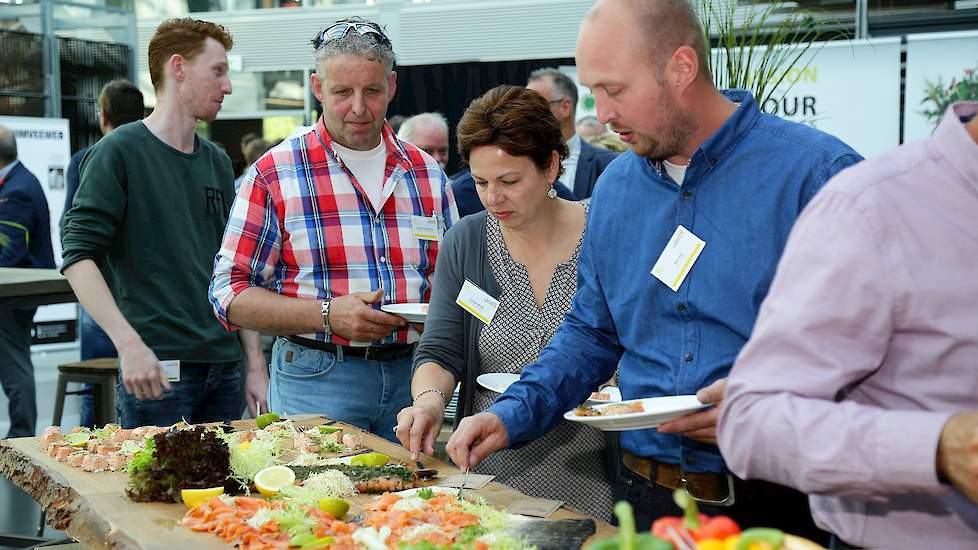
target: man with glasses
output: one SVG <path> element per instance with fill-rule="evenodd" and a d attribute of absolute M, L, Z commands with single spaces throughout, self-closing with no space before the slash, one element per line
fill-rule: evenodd
<path fill-rule="evenodd" d="M 410 404 L 411 358 L 420 327 L 409 326 L 403 318 L 379 310 L 384 304 L 428 302 L 440 236 L 458 218 L 447 178 L 437 161 L 418 147 L 398 139 L 384 118 L 395 91 L 394 53 L 390 41 L 377 24 L 356 17 L 330 25 L 313 39 L 316 72 L 311 75 L 311 87 L 324 112 L 313 130 L 285 141 L 262 156 L 248 171 L 235 200 L 211 282 L 210 297 L 216 315 L 230 330 L 238 326 L 286 336 L 278 338 L 273 346 L 268 403 L 273 411 L 286 414 L 317 413 L 367 429 L 394 441 L 395 413 Z"/>
<path fill-rule="evenodd" d="M 621 431 L 623 454 L 615 486 L 616 495 L 631 502 L 640 529 L 658 517 L 680 513 L 671 496 L 680 487 L 707 504 L 700 508 L 709 514 L 727 514 L 745 526 L 771 526 L 825 540 L 811 520 L 805 495 L 773 484 L 733 478 L 717 448 L 716 424 L 723 397 L 724 380 L 751 330 L 789 232 L 805 205 L 833 174 L 861 160 L 858 154 L 837 139 L 812 128 L 762 113 L 748 91 L 718 91 L 706 66 L 708 47 L 694 8 L 685 0 L 599 0 L 581 27 L 576 53 L 580 80 L 595 93 L 599 122 L 610 124 L 632 148 L 609 165 L 594 193 L 578 268 L 578 286 L 572 309 L 537 361 L 485 412 L 464 419 L 446 446 L 456 465 L 470 468 L 494 450 L 540 437 L 618 368 L 621 393 L 625 399 L 695 394 L 708 408 L 651 429 Z"/>
<path fill-rule="evenodd" d="M 566 74 L 554 68 L 544 68 L 531 72 L 526 87 L 538 92 L 548 100 L 552 112 L 560 122 L 562 134 L 570 150 L 570 154 L 563 162 L 564 174 L 561 179 L 572 191 L 577 200 L 589 199 L 593 192 L 594 186 L 598 178 L 610 162 L 616 158 L 617 154 L 596 147 L 586 142 L 577 134 L 575 125 L 578 91 L 576 83 Z"/>

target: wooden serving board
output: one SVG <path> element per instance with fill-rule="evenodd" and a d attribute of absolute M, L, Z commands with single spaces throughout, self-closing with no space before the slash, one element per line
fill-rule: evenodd
<path fill-rule="evenodd" d="M 62 531 L 90 548 L 149 549 L 171 550 L 175 548 L 228 549 L 228 545 L 214 535 L 197 533 L 177 524 L 188 509 L 181 503 L 135 503 L 125 495 L 129 475 L 119 472 L 89 473 L 60 462 L 48 456 L 38 437 L 0 440 L 0 474 L 12 481 L 38 502 L 45 511 L 47 524 Z M 348 432 L 362 433 L 364 446 L 408 463 L 410 456 L 406 449 L 358 428 L 340 423 L 332 423 Z M 466 494 L 478 494 L 492 505 L 504 507 L 525 496 L 516 490 L 498 483 L 491 483 L 481 490 L 465 490 Z M 448 463 L 425 457 L 425 467 L 438 469 L 440 474 L 428 484 L 437 485 L 439 481 L 460 471 Z M 309 427 L 324 424 L 326 420 L 318 415 L 293 416 L 298 426 Z M 357 495 L 351 499 L 351 513 L 356 513 L 377 495 Z M 604 522 L 595 519 L 597 529 L 596 538 L 612 537 L 617 529 Z M 552 519 L 580 519 L 588 517 L 575 511 L 563 508 L 553 514 Z M 255 429 L 254 420 L 233 422 L 234 427 Z"/>

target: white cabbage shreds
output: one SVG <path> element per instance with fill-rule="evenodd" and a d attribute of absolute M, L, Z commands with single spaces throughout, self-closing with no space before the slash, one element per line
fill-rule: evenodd
<path fill-rule="evenodd" d="M 365 550 L 389 550 L 386 541 L 387 537 L 391 535 L 391 529 L 387 526 L 382 526 L 379 531 L 373 527 L 362 527 L 353 533 L 352 537 L 359 547 Z"/>

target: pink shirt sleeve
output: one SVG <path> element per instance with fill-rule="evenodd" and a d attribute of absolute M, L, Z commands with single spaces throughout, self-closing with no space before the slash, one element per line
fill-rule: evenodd
<path fill-rule="evenodd" d="M 913 386 L 914 380 L 900 379 L 899 360 L 891 362 L 889 341 L 903 313 L 901 291 L 907 287 L 907 272 L 895 259 L 895 243 L 890 241 L 871 198 L 872 186 L 857 195 L 839 185 L 824 189 L 806 208 L 793 230 L 750 339 L 738 357 L 730 376 L 719 425 L 719 445 L 730 469 L 740 477 L 766 479 L 812 493 L 876 499 L 895 492 L 918 491 L 941 492 L 935 469 L 938 436 L 950 413 L 909 410 L 919 407 L 900 407 L 900 401 L 913 392 L 888 391 L 898 386 Z M 871 391 L 849 392 L 865 383 Z"/>

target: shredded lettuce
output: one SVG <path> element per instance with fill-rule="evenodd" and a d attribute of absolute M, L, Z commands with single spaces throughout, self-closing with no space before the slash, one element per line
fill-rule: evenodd
<path fill-rule="evenodd" d="M 281 450 L 278 446 L 278 440 L 270 434 L 260 430 L 255 432 L 255 437 L 243 449 L 239 442 L 241 436 L 233 433 L 227 440 L 230 450 L 230 464 L 233 478 L 240 482 L 244 486 L 249 485 L 259 471 L 267 467 L 277 464 Z"/>
<path fill-rule="evenodd" d="M 284 508 L 271 511 L 270 520 L 276 520 L 280 530 L 288 532 L 290 536 L 294 536 L 306 533 L 312 534 L 318 526 L 318 521 L 308 515 L 307 511 L 295 505 L 286 505 Z"/>
<path fill-rule="evenodd" d="M 477 498 L 474 502 L 468 501 L 463 501 L 460 503 L 464 511 L 476 515 L 479 519 L 479 525 L 485 527 L 488 532 L 503 532 L 513 524 L 508 513 L 496 509 L 490 506 L 481 498 Z"/>
<path fill-rule="evenodd" d="M 307 478 L 302 486 L 291 485 L 282 488 L 278 494 L 279 497 L 294 505 L 304 505 L 316 508 L 320 500 L 326 498 L 349 498 L 356 493 L 354 485 L 347 476 L 336 470 L 328 470 L 323 472 L 311 475 Z"/>

